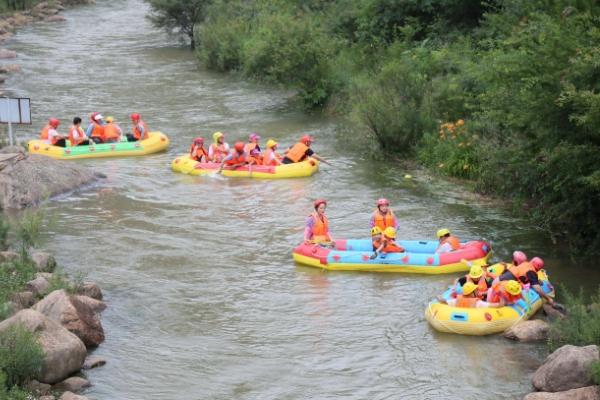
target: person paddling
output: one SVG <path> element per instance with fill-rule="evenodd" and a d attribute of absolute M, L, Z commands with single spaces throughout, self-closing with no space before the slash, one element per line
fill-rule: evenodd
<path fill-rule="evenodd" d="M 310 147 L 314 140 L 312 136 L 308 135 L 303 135 L 300 141 L 289 148 L 282 160 L 282 164 L 288 164 L 300 162 L 305 160 L 309 157 L 314 158 L 331 166 L 331 164 L 321 157 L 316 154 Z"/>
<path fill-rule="evenodd" d="M 221 173 L 225 165 L 230 169 L 234 170 L 239 167 L 251 163 L 248 158 L 248 156 L 244 150 L 244 142 L 236 142 L 233 149 L 228 156 L 224 158 L 219 169 L 217 173 Z"/>

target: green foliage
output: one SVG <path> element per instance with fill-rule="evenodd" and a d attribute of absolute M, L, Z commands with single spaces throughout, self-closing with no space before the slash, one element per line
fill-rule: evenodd
<path fill-rule="evenodd" d="M 10 225 L 8 223 L 5 219 L 4 215 L 0 213 L 0 251 L 3 251 L 8 249 L 8 234 L 10 229 Z"/>
<path fill-rule="evenodd" d="M 5 388 L 11 388 L 16 385 L 21 386 L 30 380 L 38 377 L 42 367 L 44 356 L 43 352 L 36 340 L 35 335 L 22 326 L 12 326 L 0 333 L 0 371 L 2 371 L 5 377 Z"/>
<path fill-rule="evenodd" d="M 4 263 L 0 266 L 0 320 L 5 319 L 12 311 L 10 304 L 11 299 L 14 294 L 23 290 L 26 283 L 35 278 L 36 269 L 32 262 L 28 259 L 24 260 L 19 259 L 12 262 Z"/>
<path fill-rule="evenodd" d="M 30 393 L 23 389 L 17 386 L 16 385 L 9 389 L 7 389 L 6 384 L 6 374 L 0 369 L 0 400 L 30 400 L 34 398 Z"/>
<path fill-rule="evenodd" d="M 16 237 L 21 246 L 22 259 L 25 260 L 28 250 L 37 244 L 40 238 L 41 230 L 45 216 L 42 210 L 38 209 L 39 210 L 26 210 L 22 216 L 16 227 Z"/>
<path fill-rule="evenodd" d="M 194 25 L 204 21 L 206 14 L 206 7 L 210 4 L 211 0 L 144 0 L 151 6 L 151 13 L 148 18 L 156 27 L 163 28 L 170 32 L 176 31 L 186 36 L 190 39 L 190 45 L 193 50 L 195 48 Z"/>
<path fill-rule="evenodd" d="M 80 293 L 84 283 L 85 278 L 85 274 L 82 272 L 75 273 L 73 277 L 68 277 L 64 271 L 58 269 L 53 272 L 52 277 L 49 282 L 49 287 L 48 291 L 50 292 L 63 289 L 70 294 L 76 294 Z"/>

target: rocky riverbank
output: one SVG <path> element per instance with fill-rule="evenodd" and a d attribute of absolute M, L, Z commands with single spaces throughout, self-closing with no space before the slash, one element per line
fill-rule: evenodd
<path fill-rule="evenodd" d="M 63 275 L 55 272 L 56 264 L 53 257 L 47 253 L 38 252 L 31 255 L 31 260 L 37 271 L 35 278 L 25 284 L 20 292 L 13 293 L 9 306 L 8 318 L 0 322 L 0 334 L 13 327 L 19 326 L 35 334 L 36 340 L 43 353 L 43 361 L 40 373 L 36 380 L 30 381 L 26 387 L 37 398 L 46 400 L 63 399 L 86 399 L 74 394 L 90 386 L 90 382 L 81 375 L 81 370 L 94 368 L 106 364 L 104 359 L 88 355 L 88 351 L 93 350 L 103 342 L 105 337 L 99 314 L 106 308 L 101 289 L 93 282 L 74 283 L 65 280 Z M 18 262 L 21 256 L 11 251 L 0 252 L 0 268 L 13 268 L 11 262 Z"/>

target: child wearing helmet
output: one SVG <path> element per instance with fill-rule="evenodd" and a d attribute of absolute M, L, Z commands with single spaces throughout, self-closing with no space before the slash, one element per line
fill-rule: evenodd
<path fill-rule="evenodd" d="M 458 284 L 464 287 L 465 284 L 470 282 L 476 285 L 476 297 L 483 299 L 487 296 L 487 292 L 493 280 L 488 276 L 484 266 L 476 264 L 471 264 L 469 273 L 455 281 L 455 285 Z M 462 262 L 467 261 L 465 260 L 461 260 Z"/>
<path fill-rule="evenodd" d="M 104 126 L 103 139 L 102 137 L 104 143 L 115 143 L 121 141 L 122 131 L 121 127 L 114 121 L 114 117 L 108 116 L 106 119 L 106 123 Z"/>
<path fill-rule="evenodd" d="M 256 133 L 251 133 L 249 136 L 249 141 L 245 145 L 244 149 L 249 159 L 252 163 L 257 165 L 261 165 L 263 157 L 261 153 L 261 149 L 259 144 L 260 136 Z"/>
<path fill-rule="evenodd" d="M 462 293 L 447 300 L 439 295 L 437 299 L 440 303 L 447 304 L 452 307 L 469 308 L 478 308 L 499 307 L 501 306 L 499 302 L 487 302 L 480 299 L 477 293 L 477 285 L 472 282 L 466 282 L 462 287 Z"/>
<path fill-rule="evenodd" d="M 382 234 L 382 230 L 377 226 L 376 226 L 371 229 L 371 234 L 373 251 L 376 251 L 381 245 Z"/>
<path fill-rule="evenodd" d="M 405 251 L 403 248 L 395 243 L 396 235 L 396 230 L 392 227 L 387 227 L 383 232 L 383 238 L 379 247 L 373 253 L 370 258 L 375 259 L 380 252 L 384 258 L 386 253 L 401 253 Z"/>
<path fill-rule="evenodd" d="M 243 142 L 236 142 L 233 149 L 227 157 L 222 160 L 220 168 L 217 173 L 221 173 L 221 172 L 226 164 L 228 168 L 233 170 L 241 166 L 248 165 L 252 165 L 254 161 L 249 159 L 248 154 L 244 150 L 245 146 Z"/>
<path fill-rule="evenodd" d="M 86 130 L 86 136 L 95 143 L 102 143 L 104 135 L 104 124 L 105 126 L 104 118 L 101 114 L 97 112 L 93 112 L 90 117 L 90 122 Z"/>
<path fill-rule="evenodd" d="M 68 138 L 70 142 L 71 146 L 89 145 L 89 141 L 86 136 L 85 133 L 81 127 L 81 123 L 82 121 L 80 117 L 75 117 L 73 120 L 73 125 L 69 129 L 68 134 Z"/>
<path fill-rule="evenodd" d="M 133 113 L 129 116 L 132 122 L 132 134 L 127 134 L 128 142 L 144 140 L 149 138 L 149 130 L 145 122 L 141 118 L 140 113 Z"/>
<path fill-rule="evenodd" d="M 537 256 L 528 261 L 522 261 L 517 265 L 509 265 L 507 269 L 498 279 L 500 281 L 510 281 L 512 280 L 517 281 L 524 285 L 529 284 L 532 289 L 543 299 L 551 305 L 555 304 L 554 300 L 544 292 L 539 281 L 538 272 L 543 268 L 544 264 L 543 260 Z M 521 260 L 513 260 L 517 262 Z"/>
<path fill-rule="evenodd" d="M 190 158 L 198 162 L 208 162 L 208 154 L 204 146 L 204 137 L 198 137 L 194 139 L 190 148 Z"/>
<path fill-rule="evenodd" d="M 215 132 L 213 135 L 213 143 L 209 146 L 208 153 L 208 158 L 210 162 L 221 163 L 225 157 L 227 157 L 229 153 L 229 146 L 224 140 L 224 134 L 221 132 Z"/>
<path fill-rule="evenodd" d="M 48 144 L 61 147 L 66 147 L 66 139 L 56 131 L 60 123 L 58 119 L 54 118 L 50 118 L 48 122 L 42 129 L 40 133 L 40 139 L 44 141 Z"/>
<path fill-rule="evenodd" d="M 439 240 L 439 244 L 436 250 L 438 254 L 451 252 L 460 249 L 460 242 L 458 238 L 452 235 L 450 231 L 446 228 L 441 228 L 443 229 L 438 230 L 436 234 Z"/>
<path fill-rule="evenodd" d="M 328 220 L 325 214 L 327 203 L 326 199 L 318 199 L 313 202 L 314 211 L 308 216 L 304 233 L 304 240 L 305 244 L 320 244 L 331 245 L 333 241 L 329 232 L 329 227 Z"/>
<path fill-rule="evenodd" d="M 278 144 L 275 140 L 269 139 L 266 144 L 267 149 L 265 151 L 263 155 L 263 165 L 267 165 L 274 166 L 281 165 L 281 157 L 276 151 Z"/>
<path fill-rule="evenodd" d="M 303 135 L 299 142 L 290 147 L 285 153 L 285 155 L 282 160 L 282 164 L 288 164 L 300 162 L 306 160 L 309 156 L 316 159 L 327 164 L 331 164 L 324 159 L 316 154 L 310 147 L 314 140 L 312 136 L 308 135 Z"/>
<path fill-rule="evenodd" d="M 522 289 L 521 285 L 518 281 L 514 280 L 500 281 L 496 279 L 488 291 L 487 298 L 487 302 L 498 303 L 502 306 L 511 305 L 519 301 L 522 297 Z"/>
<path fill-rule="evenodd" d="M 374 211 L 370 221 L 370 228 L 377 226 L 383 231 L 388 227 L 392 227 L 396 230 L 398 230 L 398 223 L 396 218 L 393 212 L 389 206 L 391 205 L 388 200 L 384 198 L 381 198 L 376 201 L 376 208 Z"/>

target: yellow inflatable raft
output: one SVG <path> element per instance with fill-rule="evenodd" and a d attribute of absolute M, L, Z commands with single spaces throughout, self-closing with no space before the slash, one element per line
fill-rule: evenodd
<path fill-rule="evenodd" d="M 541 298 L 533 289 L 527 288 L 522 291 L 523 299 L 512 305 L 499 308 L 465 308 L 455 307 L 440 303 L 436 300 L 430 303 L 425 310 L 425 317 L 434 329 L 441 332 L 469 335 L 485 335 L 503 332 L 520 321 L 530 319 L 542 306 L 543 302 Z M 554 290 L 544 270 L 538 272 L 542 288 L 547 295 L 554 296 Z M 442 296 L 449 299 L 453 288 L 449 288 Z"/>
<path fill-rule="evenodd" d="M 28 149 L 31 154 L 38 154 L 64 160 L 90 158 L 98 158 L 128 156 L 139 156 L 151 154 L 165 150 L 169 145 L 169 140 L 167 136 L 161 132 L 156 131 L 154 132 L 149 132 L 149 138 L 141 141 L 133 142 L 124 142 L 108 143 L 91 145 L 59 147 L 48 144 L 41 140 L 31 140 L 28 144 Z"/>
<path fill-rule="evenodd" d="M 242 166 L 232 170 L 225 167 L 221 173 L 223 176 L 232 177 L 244 177 L 266 179 L 294 178 L 311 176 L 318 171 L 319 162 L 315 159 L 310 159 L 298 163 L 288 164 L 277 166 L 255 165 L 250 168 L 249 166 Z M 173 171 L 191 175 L 205 175 L 218 172 L 221 163 L 204 163 L 198 162 L 190 158 L 189 155 L 182 155 L 173 160 L 171 165 Z"/>

